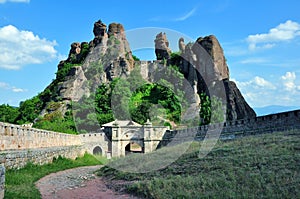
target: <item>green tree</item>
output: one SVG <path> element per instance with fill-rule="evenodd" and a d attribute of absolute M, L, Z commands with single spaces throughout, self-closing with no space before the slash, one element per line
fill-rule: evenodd
<path fill-rule="evenodd" d="M 17 118 L 17 122 L 18 124 L 29 123 L 33 122 L 39 115 L 43 107 L 43 103 L 40 99 L 39 96 L 36 96 L 23 102 L 20 102 L 19 110 L 19 114 Z"/>
<path fill-rule="evenodd" d="M 135 62 L 136 61 L 140 61 L 140 60 L 137 56 L 133 55 L 132 56 Z"/>
<path fill-rule="evenodd" d="M 215 96 L 210 97 L 204 93 L 201 93 L 200 95 L 201 105 L 200 112 L 200 116 L 201 122 L 200 120 L 200 125 L 204 125 L 217 123 L 224 122 L 225 120 L 224 109 L 222 101 L 217 97 Z"/>
<path fill-rule="evenodd" d="M 2 122 L 15 123 L 17 118 L 19 114 L 18 108 L 10 106 L 7 104 L 4 104 L 0 105 L 0 121 Z"/>
<path fill-rule="evenodd" d="M 218 97 L 214 96 L 211 99 L 211 121 L 212 125 L 214 123 L 220 123 L 225 121 L 224 107 L 222 102 Z"/>
<path fill-rule="evenodd" d="M 211 103 L 210 99 L 208 95 L 205 94 L 207 93 L 200 93 L 201 106 L 200 109 L 200 125 L 206 125 L 210 123 L 211 113 Z"/>

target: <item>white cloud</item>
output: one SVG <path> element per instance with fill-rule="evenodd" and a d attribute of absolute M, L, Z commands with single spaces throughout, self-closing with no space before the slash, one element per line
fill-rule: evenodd
<path fill-rule="evenodd" d="M 0 82 L 0 89 L 10 90 L 11 91 L 16 93 L 25 92 L 28 90 L 26 89 L 18 88 L 14 86 L 10 86 L 9 84 L 4 82 Z"/>
<path fill-rule="evenodd" d="M 242 64 L 259 64 L 266 63 L 270 60 L 268 60 L 264 58 L 248 58 L 250 59 L 246 59 L 239 62 Z"/>
<path fill-rule="evenodd" d="M 277 27 L 270 29 L 268 33 L 250 35 L 247 37 L 247 41 L 249 44 L 249 48 L 250 50 L 263 49 L 271 48 L 275 46 L 277 42 L 288 41 L 289 41 L 299 36 L 300 36 L 300 24 L 296 22 L 290 21 L 292 20 L 288 20 L 284 23 L 280 23 Z"/>
<path fill-rule="evenodd" d="M 256 76 L 253 81 L 257 86 L 267 89 L 275 90 L 276 88 L 272 83 L 268 81 L 263 78 Z"/>
<path fill-rule="evenodd" d="M 15 26 L 9 25 L 4 27 L 0 28 L 0 44 L 1 48 L 0 59 L 0 68 L 11 69 L 19 69 L 24 66 L 30 64 L 40 64 L 57 58 L 57 52 L 54 47 L 57 45 L 56 41 L 49 41 L 44 38 L 42 39 L 37 35 L 30 31 L 18 30 Z"/>
<path fill-rule="evenodd" d="M 253 107 L 261 107 L 273 105 L 290 106 L 300 106 L 300 84 L 297 85 L 297 77 L 295 72 L 286 72 L 286 74 L 281 76 L 273 77 L 271 82 L 261 77 L 257 76 L 247 81 L 239 81 L 233 80 L 241 91 L 247 102 Z"/>
<path fill-rule="evenodd" d="M 298 87 L 295 82 L 296 80 L 296 76 L 295 72 L 285 72 L 287 73 L 283 76 L 281 76 L 281 80 L 283 81 L 283 85 L 285 86 L 285 90 L 289 91 L 294 92 L 297 90 L 300 90 L 300 84 Z"/>
<path fill-rule="evenodd" d="M 29 0 L 0 0 L 0 3 L 12 2 L 17 3 L 28 3 L 31 1 Z"/>
<path fill-rule="evenodd" d="M 193 9 L 184 15 L 180 17 L 175 19 L 175 21 L 184 21 L 192 16 L 196 13 L 197 9 L 197 7 L 194 7 Z"/>
<path fill-rule="evenodd" d="M 236 82 L 239 87 L 244 88 L 251 87 L 255 89 L 262 89 L 275 90 L 276 88 L 277 87 L 270 82 L 261 77 L 257 76 L 252 79 L 248 81 L 244 82 L 240 82 L 236 80 L 232 80 Z"/>
<path fill-rule="evenodd" d="M 9 85 L 8 84 L 4 82 L 0 82 L 0 88 L 4 88 L 5 89 L 9 87 Z"/>

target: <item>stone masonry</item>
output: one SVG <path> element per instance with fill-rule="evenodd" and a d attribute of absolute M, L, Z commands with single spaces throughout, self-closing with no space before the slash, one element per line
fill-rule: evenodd
<path fill-rule="evenodd" d="M 4 198 L 4 194 L 5 180 L 5 168 L 3 164 L 2 165 L 0 161 L 0 199 L 3 199 Z"/>

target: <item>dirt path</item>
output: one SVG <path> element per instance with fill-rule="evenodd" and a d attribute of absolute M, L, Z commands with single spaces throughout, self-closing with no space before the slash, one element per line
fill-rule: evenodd
<path fill-rule="evenodd" d="M 44 177 L 37 182 L 36 185 L 42 195 L 42 199 L 104 199 L 121 199 L 126 198 L 135 199 L 136 197 L 131 196 L 127 194 L 121 193 L 117 193 L 107 187 L 104 182 L 100 178 L 93 174 L 93 173 L 102 166 L 90 166 L 88 167 L 83 167 L 72 169 L 50 174 L 50 175 Z"/>

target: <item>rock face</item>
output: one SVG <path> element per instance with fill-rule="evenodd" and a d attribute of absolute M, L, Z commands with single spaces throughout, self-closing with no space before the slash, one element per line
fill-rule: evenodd
<path fill-rule="evenodd" d="M 226 100 L 228 113 L 226 119 L 231 120 L 255 117 L 255 113 L 246 102 L 235 84 L 229 80 L 229 72 L 221 45 L 214 35 L 198 38 L 195 43 L 188 43 L 186 46 L 183 38 L 180 38 L 178 43 L 181 54 L 176 60 L 170 56 L 171 52 L 166 34 L 162 32 L 156 35 L 155 44 L 155 51 L 158 61 L 152 63 L 145 66 L 140 62 L 134 62 L 130 47 L 125 34 L 125 30 L 122 24 L 116 23 L 111 23 L 108 27 L 100 20 L 94 23 L 93 33 L 95 38 L 89 42 L 76 42 L 72 43 L 68 58 L 60 62 L 58 66 L 57 78 L 46 88 L 51 91 L 43 95 L 43 101 L 62 101 L 65 106 L 59 109 L 66 111 L 69 104 L 73 101 L 79 101 L 84 96 L 89 96 L 100 84 L 109 82 L 116 78 L 124 77 L 128 76 L 136 64 L 142 67 L 141 75 L 150 82 L 152 81 L 154 72 L 157 68 L 166 67 L 170 64 L 179 66 L 181 71 L 193 89 L 192 95 L 196 96 L 194 103 L 196 108 L 200 104 L 199 93 L 204 92 L 208 93 L 209 87 L 213 90 L 218 90 L 218 85 L 222 85 L 226 92 Z M 163 66 L 159 66 L 162 60 L 166 60 Z M 46 110 L 43 110 L 42 114 L 46 114 Z"/>
<path fill-rule="evenodd" d="M 93 32 L 95 37 L 105 37 L 107 35 L 106 30 L 106 25 L 104 23 L 103 24 L 101 20 L 98 21 L 94 23 L 94 27 Z"/>
<path fill-rule="evenodd" d="M 63 99 L 77 101 L 81 99 L 83 95 L 89 96 L 93 89 L 97 87 L 100 83 L 104 83 L 110 81 L 115 78 L 128 75 L 133 68 L 134 63 L 129 45 L 125 33 L 123 25 L 115 23 L 110 24 L 107 31 L 106 26 L 101 20 L 95 22 L 93 32 L 95 37 L 89 44 L 85 42 L 81 43 L 75 42 L 71 45 L 71 48 L 68 59 L 64 62 L 71 63 L 69 62 L 77 64 L 70 70 L 61 86 L 59 88 L 59 94 Z M 83 55 L 82 50 L 83 45 L 88 45 L 88 54 Z M 92 82 L 93 85 L 87 86 L 88 81 Z M 86 57 L 82 60 L 82 56 Z"/>
<path fill-rule="evenodd" d="M 156 35 L 155 44 L 155 52 L 157 59 L 157 60 L 161 60 L 166 59 L 166 60 L 170 58 L 171 51 L 169 47 L 169 41 L 167 39 L 166 34 L 161 32 L 162 33 L 160 33 Z"/>
<path fill-rule="evenodd" d="M 223 50 L 220 44 L 216 38 L 215 36 L 211 35 L 203 38 L 201 37 L 197 39 L 196 44 L 200 44 L 208 53 L 211 57 L 214 63 L 214 67 L 213 70 L 214 76 L 218 79 L 215 79 L 221 81 L 219 80 L 229 79 L 229 71 L 224 54 Z"/>
<path fill-rule="evenodd" d="M 186 78 L 195 89 L 197 93 L 205 92 L 211 95 L 213 93 L 208 93 L 208 87 L 210 91 L 218 91 L 221 87 L 225 89 L 225 94 L 224 98 L 226 98 L 227 110 L 227 120 L 232 120 L 250 118 L 254 118 L 256 115 L 252 108 L 246 102 L 241 93 L 234 82 L 229 81 L 229 71 L 224 54 L 222 47 L 218 41 L 215 36 L 211 35 L 203 38 L 202 37 L 198 38 L 194 44 L 185 45 L 183 38 L 179 39 L 179 47 L 181 54 L 182 59 L 179 63 L 180 67 Z"/>
<path fill-rule="evenodd" d="M 225 80 L 224 81 L 224 85 L 227 97 L 227 110 L 229 110 L 227 114 L 227 120 L 231 120 L 242 119 L 252 118 L 256 117 L 256 113 L 253 110 L 247 103 L 239 90 L 236 85 L 233 81 Z"/>

